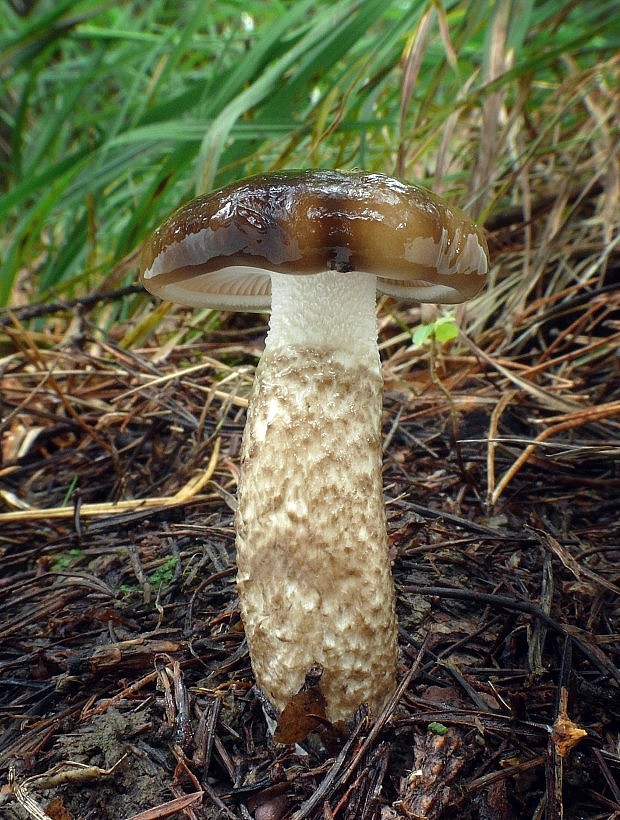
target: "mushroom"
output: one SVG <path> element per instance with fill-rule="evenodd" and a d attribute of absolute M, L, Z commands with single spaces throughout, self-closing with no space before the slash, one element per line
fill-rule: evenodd
<path fill-rule="evenodd" d="M 282 710 L 303 684 L 307 672 L 318 663 L 322 669 L 320 686 L 330 721 L 348 719 L 363 702 L 376 712 L 394 690 L 397 647 L 394 599 L 383 496 L 381 430 L 383 380 L 377 344 L 376 291 L 424 302 L 457 303 L 474 296 L 483 286 L 487 270 L 487 249 L 483 233 L 466 215 L 429 192 L 381 174 L 332 171 L 289 171 L 252 177 L 191 201 L 167 218 L 145 246 L 142 261 L 142 285 L 161 298 L 187 305 L 251 311 L 271 310 L 268 334 L 249 400 L 242 446 L 236 517 L 237 581 L 241 612 L 256 681 L 277 710 Z"/>

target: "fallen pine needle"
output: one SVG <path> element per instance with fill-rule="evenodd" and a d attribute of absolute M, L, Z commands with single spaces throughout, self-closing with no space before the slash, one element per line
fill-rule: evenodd
<path fill-rule="evenodd" d="M 114 503 L 108 502 L 81 504 L 79 511 L 80 517 L 112 516 L 117 514 L 153 508 L 170 507 L 186 503 L 191 500 L 203 500 L 216 497 L 212 495 L 199 495 L 200 490 L 206 485 L 213 475 L 219 454 L 220 446 L 220 439 L 216 439 L 213 446 L 213 450 L 205 472 L 191 478 L 178 492 L 171 496 L 153 497 L 142 499 L 123 500 Z M 75 516 L 75 509 L 73 505 L 45 509 L 30 507 L 7 513 L 0 513 L 0 523 L 69 518 Z M 2 494 L 5 499 L 7 494 Z"/>

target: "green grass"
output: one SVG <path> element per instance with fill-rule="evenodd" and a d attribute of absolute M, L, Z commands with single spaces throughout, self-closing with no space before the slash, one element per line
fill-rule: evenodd
<path fill-rule="evenodd" d="M 20 17 L 5 3 L 0 32 L 0 305 L 72 296 L 135 282 L 139 244 L 167 212 L 194 194 L 261 170 L 285 167 L 364 167 L 418 180 L 441 191 L 482 217 L 514 200 L 514 182 L 525 167 L 563 157 L 566 148 L 589 150 L 592 139 L 609 137 L 612 125 L 593 116 L 587 98 L 613 85 L 612 57 L 620 45 L 614 1 L 573 2 L 523 0 L 432 2 L 271 0 L 187 3 L 165 0 L 117 2 L 39 0 L 28 17 Z"/>

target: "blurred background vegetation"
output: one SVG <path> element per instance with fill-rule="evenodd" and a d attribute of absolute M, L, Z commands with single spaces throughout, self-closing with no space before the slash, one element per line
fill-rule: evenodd
<path fill-rule="evenodd" d="M 612 209 L 617 141 L 613 116 L 620 40 L 616 0 L 430 0 L 235 0 L 103 2 L 99 0 L 5 0 L 0 18 L 0 306 L 70 298 L 135 283 L 140 243 L 168 212 L 193 195 L 255 172 L 286 167 L 360 168 L 392 174 L 427 185 L 467 209 L 482 222 L 515 205 L 526 223 L 534 202 L 561 187 L 603 185 L 610 194 L 600 208 Z M 141 296 L 116 302 L 106 321 L 128 318 Z M 602 213 L 601 230 L 610 231 L 610 214 Z"/>

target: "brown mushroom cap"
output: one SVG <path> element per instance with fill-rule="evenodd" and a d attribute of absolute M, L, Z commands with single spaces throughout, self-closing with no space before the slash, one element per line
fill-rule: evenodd
<path fill-rule="evenodd" d="M 255 310 L 270 308 L 270 271 L 307 276 L 328 270 L 366 272 L 377 276 L 377 289 L 389 294 L 418 301 L 458 303 L 475 296 L 485 283 L 489 257 L 483 231 L 461 210 L 449 205 L 430 192 L 378 173 L 320 171 L 288 171 L 251 177 L 195 199 L 180 208 L 161 225 L 144 247 L 141 266 L 142 285 L 159 297 L 186 305 Z"/>

